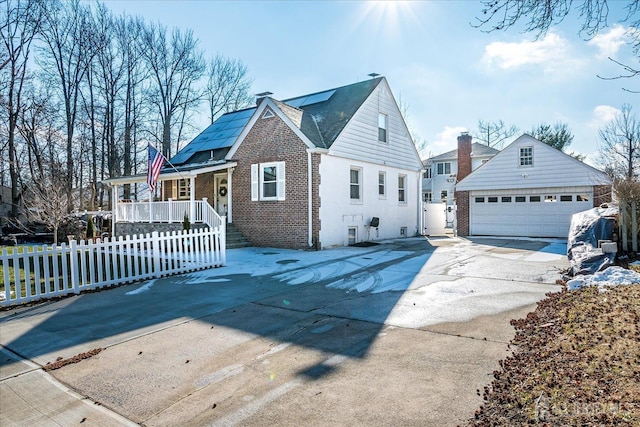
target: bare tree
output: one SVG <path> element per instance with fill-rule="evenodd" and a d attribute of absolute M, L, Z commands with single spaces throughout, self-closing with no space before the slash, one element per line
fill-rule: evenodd
<path fill-rule="evenodd" d="M 499 147 L 503 145 L 504 141 L 514 135 L 518 132 L 518 128 L 513 125 L 509 127 L 501 120 L 493 122 L 480 120 L 478 122 L 478 132 L 473 136 L 477 141 L 491 147 Z"/>
<path fill-rule="evenodd" d="M 141 52 L 145 47 L 140 41 L 144 27 L 142 19 L 122 17 L 116 21 L 116 31 L 120 50 L 122 51 L 125 65 L 125 73 L 124 78 L 125 82 L 124 105 L 123 156 L 123 175 L 131 175 L 136 166 L 136 133 L 138 121 L 136 111 L 140 101 L 137 95 L 142 92 L 141 87 L 143 82 L 147 75 L 142 66 Z M 131 191 L 130 184 L 125 184 L 123 198 L 131 199 Z"/>
<path fill-rule="evenodd" d="M 71 202 L 67 200 L 67 186 L 64 180 L 47 180 L 43 181 L 32 181 L 30 184 L 25 186 L 24 204 L 27 218 L 30 222 L 41 223 L 53 230 L 54 240 L 54 244 L 58 244 L 58 229 L 63 220 L 67 215 L 67 207 Z"/>
<path fill-rule="evenodd" d="M 207 84 L 205 90 L 205 96 L 209 105 L 211 124 L 215 121 L 219 115 L 246 107 L 252 102 L 252 97 L 250 93 L 252 82 L 247 75 L 247 67 L 239 60 L 227 59 L 220 55 L 217 55 L 209 61 Z"/>
<path fill-rule="evenodd" d="M 600 147 L 600 162 L 613 177 L 631 180 L 637 179 L 640 174 L 640 121 L 637 116 L 633 113 L 630 105 L 625 104 L 615 118 L 604 126 L 599 132 L 602 143 Z"/>
<path fill-rule="evenodd" d="M 51 77 L 57 80 L 60 97 L 64 104 L 66 135 L 66 164 L 65 179 L 68 207 L 68 211 L 72 209 L 72 199 L 71 195 L 74 175 L 74 155 L 73 148 L 74 134 L 78 112 L 78 104 L 81 86 L 93 57 L 99 48 L 100 39 L 94 30 L 90 9 L 76 0 L 68 2 L 55 2 L 48 7 L 43 20 L 42 38 L 45 45 L 41 62 L 43 69 Z"/>
<path fill-rule="evenodd" d="M 16 218 L 18 214 L 20 195 L 18 187 L 19 176 L 16 149 L 16 137 L 18 120 L 24 102 L 22 96 L 26 84 L 28 63 L 31 52 L 31 45 L 39 30 L 40 22 L 44 6 L 43 2 L 39 0 L 16 0 L 6 2 L 6 8 L 1 8 L 3 25 L 0 25 L 0 37 L 7 56 L 1 65 L 0 72 L 6 75 L 6 90 L 0 97 L 3 101 L 1 106 L 6 109 L 8 122 L 7 137 L 8 158 L 11 187 L 11 217 Z"/>
<path fill-rule="evenodd" d="M 189 109 L 194 107 L 199 101 L 199 96 L 196 95 L 194 85 L 204 75 L 205 65 L 202 54 L 198 47 L 198 42 L 191 31 L 182 32 L 178 29 L 174 29 L 169 37 L 166 27 L 157 24 L 153 24 L 145 28 L 142 38 L 145 48 L 142 53 L 147 63 L 153 83 L 151 89 L 151 101 L 157 111 L 161 132 L 156 138 L 161 142 L 163 155 L 168 158 L 172 152 L 172 127 L 177 124 L 179 129 L 183 123 Z"/>

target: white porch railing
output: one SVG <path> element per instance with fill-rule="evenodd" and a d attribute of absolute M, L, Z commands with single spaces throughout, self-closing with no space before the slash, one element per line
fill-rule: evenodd
<path fill-rule="evenodd" d="M 0 252 L 1 272 L 0 283 L 4 282 L 4 287 L 0 289 L 0 307 L 69 294 L 77 294 L 81 291 L 139 281 L 208 268 L 225 266 L 226 262 L 225 227 L 165 233 L 154 232 L 146 235 L 120 237 L 97 242 L 72 241 L 67 245 L 30 248 L 20 252 L 18 247 L 14 247 L 11 254 L 7 248 Z"/>
<path fill-rule="evenodd" d="M 144 222 L 181 223 L 184 219 L 185 214 L 188 216 L 191 223 L 206 223 L 211 229 L 216 229 L 222 225 L 224 221 L 207 201 L 207 197 L 201 200 L 187 201 L 176 201 L 172 200 L 155 202 L 119 202 L 116 206 L 116 220 L 127 222 Z"/>

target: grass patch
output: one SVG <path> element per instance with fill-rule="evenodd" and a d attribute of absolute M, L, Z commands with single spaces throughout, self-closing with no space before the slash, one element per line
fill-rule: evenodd
<path fill-rule="evenodd" d="M 516 346 L 515 353 L 500 362 L 501 369 L 494 372 L 494 379 L 490 387 L 485 387 L 485 402 L 468 425 L 481 426 L 544 425 L 553 426 L 640 426 L 640 285 L 619 286 L 602 293 L 595 287 L 549 294 L 527 318 L 511 322 L 517 330 L 511 344 Z"/>

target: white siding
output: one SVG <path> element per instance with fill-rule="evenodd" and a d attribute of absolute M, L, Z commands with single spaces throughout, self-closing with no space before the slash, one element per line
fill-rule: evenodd
<path fill-rule="evenodd" d="M 331 147 L 330 154 L 342 157 L 351 158 L 366 162 L 407 169 L 420 170 L 423 166 L 397 105 L 384 78 L 346 126 Z M 378 113 L 386 114 L 388 118 L 388 129 L 387 142 L 378 141 Z"/>
<path fill-rule="evenodd" d="M 413 171 L 336 157 L 323 154 L 320 165 L 320 185 L 319 189 L 321 204 L 319 213 L 321 222 L 320 240 L 323 248 L 347 245 L 349 227 L 356 227 L 358 231 L 357 236 L 359 241 L 399 238 L 401 227 L 407 227 L 407 234 L 410 238 L 418 232 L 419 199 L 421 173 Z M 361 182 L 361 202 L 350 201 L 350 170 L 353 166 L 362 169 Z M 406 204 L 398 203 L 398 174 L 406 176 Z M 378 180 L 379 172 L 386 172 L 386 195 L 382 199 L 378 193 Z M 377 231 L 372 228 L 368 237 L 366 226 L 374 216 L 381 220 Z"/>
<path fill-rule="evenodd" d="M 609 184 L 609 179 L 601 172 L 541 142 L 526 134 L 517 139 L 483 166 L 475 171 L 457 185 L 457 190 L 508 189 L 544 188 Z M 533 146 L 533 166 L 519 166 L 519 148 L 527 146 Z"/>

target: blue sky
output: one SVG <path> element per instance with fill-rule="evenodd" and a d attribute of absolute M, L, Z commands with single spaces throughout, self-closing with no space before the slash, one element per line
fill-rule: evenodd
<path fill-rule="evenodd" d="M 517 28 L 488 34 L 470 25 L 481 14 L 482 4 L 478 1 L 366 2 L 362 1 L 141 1 L 107 0 L 106 5 L 117 14 L 124 12 L 172 27 L 192 29 L 207 57 L 217 54 L 239 59 L 248 67 L 255 93 L 270 91 L 276 99 L 284 99 L 365 80 L 372 71 L 386 76 L 397 100 L 408 107 L 408 121 L 413 133 L 424 142 L 423 156 L 439 154 L 455 148 L 457 135 L 463 130 L 475 131 L 479 119 L 517 125 L 523 133 L 539 123 L 567 122 L 575 138 L 569 150 L 588 155 L 591 164 L 598 149 L 598 130 L 624 104 L 639 105 L 640 95 L 623 91 L 622 87 L 640 90 L 640 78 L 608 81 L 600 79 L 595 75 L 614 76 L 623 71 L 606 58 L 610 55 L 623 62 L 638 66 L 629 46 L 625 44 L 624 25 L 616 22 L 625 15 L 622 8 L 627 2 L 611 2 L 610 27 L 590 42 L 578 35 L 579 22 L 571 17 L 544 37 L 535 41 L 535 35 L 521 33 Z M 206 108 L 202 105 L 202 127 L 206 126 Z"/>

